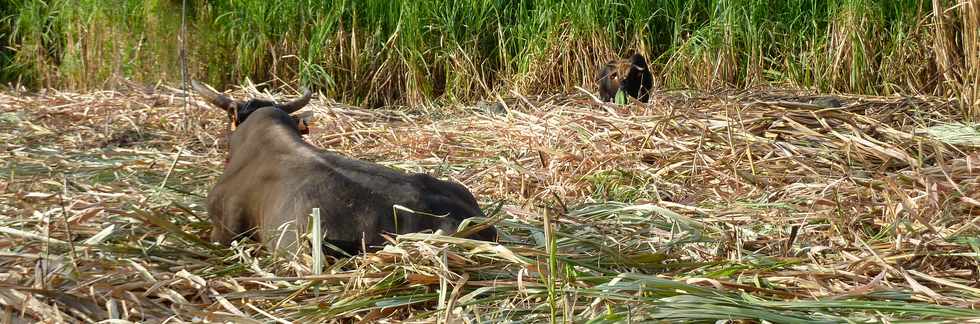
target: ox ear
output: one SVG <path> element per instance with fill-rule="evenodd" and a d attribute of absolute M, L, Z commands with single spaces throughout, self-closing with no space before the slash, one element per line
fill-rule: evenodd
<path fill-rule="evenodd" d="M 303 96 L 299 98 L 289 102 L 277 105 L 277 107 L 281 109 L 285 112 L 290 114 L 302 108 L 308 104 L 312 96 L 312 92 L 307 88 L 303 88 Z"/>
<path fill-rule="evenodd" d="M 203 97 L 210 103 L 218 108 L 229 112 L 234 110 L 235 106 L 235 102 L 226 96 L 211 89 L 211 87 L 192 79 L 192 86 L 197 93 Z"/>
<path fill-rule="evenodd" d="M 310 130 L 311 122 L 313 115 L 313 113 L 309 111 L 289 116 L 297 123 L 297 127 L 299 130 L 301 135 L 305 135 L 309 134 Z"/>

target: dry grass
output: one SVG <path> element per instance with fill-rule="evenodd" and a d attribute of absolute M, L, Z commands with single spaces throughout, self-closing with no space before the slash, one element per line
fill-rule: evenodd
<path fill-rule="evenodd" d="M 608 322 L 659 319 L 685 322 L 739 319 L 808 323 L 814 322 L 977 319 L 980 195 L 980 133 L 975 125 L 964 125 L 956 102 L 932 97 L 840 97 L 843 107 L 825 108 L 826 97 L 764 88 L 742 93 L 659 93 L 649 105 L 602 106 L 586 95 L 511 98 L 475 106 L 409 110 L 363 110 L 326 101 L 314 101 L 315 127 L 308 140 L 322 147 L 408 171 L 422 171 L 463 182 L 478 196 L 501 230 L 501 245 L 424 234 L 400 236 L 382 252 L 329 261 L 322 275 L 313 276 L 312 259 L 282 260 L 254 252 L 254 244 L 218 249 L 200 241 L 209 226 L 202 202 L 222 167 L 223 116 L 203 106 L 184 108 L 179 93 L 164 88 L 77 94 L 50 90 L 40 94 L 0 93 L 0 238 L 0 304 L 11 321 L 86 322 L 112 318 L 137 322 L 210 320 L 259 321 L 447 321 L 558 320 Z"/>

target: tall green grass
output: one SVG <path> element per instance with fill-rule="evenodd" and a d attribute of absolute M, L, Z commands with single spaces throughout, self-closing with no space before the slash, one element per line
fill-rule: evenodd
<path fill-rule="evenodd" d="M 187 2 L 189 68 L 192 75 L 218 85 L 241 82 L 246 76 L 254 81 L 301 82 L 323 90 L 333 98 L 362 105 L 417 104 L 438 100 L 474 100 L 494 92 L 514 89 L 526 93 L 573 91 L 576 85 L 591 88 L 598 67 L 607 60 L 639 51 L 649 56 L 661 87 L 676 88 L 742 87 L 771 84 L 864 94 L 926 94 L 960 96 L 972 103 L 977 93 L 972 81 L 978 78 L 976 5 L 968 1 L 776 0 L 601 0 L 597 1 L 505 0 L 448 1 L 444 0 L 314 0 L 290 1 L 218 0 Z M 0 38 L 11 49 L 0 54 L 3 81 L 38 86 L 81 88 L 106 88 L 121 77 L 150 82 L 179 80 L 178 39 L 182 1 L 166 0 L 14 0 L 5 6 Z"/>

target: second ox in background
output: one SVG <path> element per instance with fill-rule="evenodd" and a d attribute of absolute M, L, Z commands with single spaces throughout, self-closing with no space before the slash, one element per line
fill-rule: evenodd
<path fill-rule="evenodd" d="M 627 95 L 637 99 L 641 102 L 648 102 L 653 78 L 646 61 L 642 54 L 636 53 L 628 60 L 614 60 L 606 63 L 600 71 L 597 77 L 600 99 L 605 102 L 614 102 L 617 92 L 622 91 Z"/>

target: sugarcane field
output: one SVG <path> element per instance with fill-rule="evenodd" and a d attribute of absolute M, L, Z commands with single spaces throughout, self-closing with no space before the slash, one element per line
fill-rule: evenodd
<path fill-rule="evenodd" d="M 980 323 L 980 30 L 980 2 L 971 0 L 901 1 L 607 1 L 575 3 L 543 0 L 458 3 L 453 1 L 118 1 L 17 0 L 0 7 L 0 323 Z"/>

